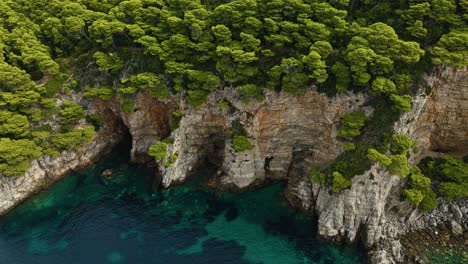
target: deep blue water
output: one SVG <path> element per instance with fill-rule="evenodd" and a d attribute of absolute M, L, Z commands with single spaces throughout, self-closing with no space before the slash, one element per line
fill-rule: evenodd
<path fill-rule="evenodd" d="M 356 249 L 325 243 L 314 238 L 314 226 L 311 220 L 291 209 L 282 195 L 283 184 L 278 183 L 250 192 L 237 194 L 216 192 L 199 184 L 201 176 L 195 176 L 186 184 L 155 193 L 151 189 L 151 172 L 146 169 L 127 165 L 125 156 L 114 156 L 85 171 L 71 174 L 50 189 L 30 199 L 7 215 L 0 219 L 0 264 L 39 264 L 138 263 L 202 263 L 206 264 L 233 263 L 362 263 L 361 253 Z M 115 174 L 105 181 L 99 175 L 102 169 L 112 168 Z"/>

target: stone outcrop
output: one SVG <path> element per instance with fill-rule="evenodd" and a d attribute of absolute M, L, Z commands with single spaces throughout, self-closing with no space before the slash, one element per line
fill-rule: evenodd
<path fill-rule="evenodd" d="M 120 141 L 122 137 L 120 123 L 118 118 L 110 112 L 104 111 L 102 115 L 103 119 L 103 127 L 97 132 L 93 141 L 89 144 L 83 145 L 79 151 L 72 150 L 66 151 L 62 151 L 57 157 L 45 156 L 33 161 L 30 167 L 22 177 L 7 177 L 0 174 L 0 215 L 4 214 L 32 195 L 50 186 L 69 173 L 76 170 L 82 169 L 94 163 L 107 153 Z"/>
<path fill-rule="evenodd" d="M 427 82 L 427 86 L 420 89 L 417 95 L 413 100 L 413 110 L 409 113 L 403 115 L 396 127 L 397 132 L 406 134 L 411 136 L 418 141 L 422 151 L 449 152 L 464 153 L 468 152 L 468 69 L 444 68 L 437 68 L 434 73 L 426 78 Z M 425 94 L 430 91 L 429 95 Z"/>
<path fill-rule="evenodd" d="M 251 186 L 269 179 L 287 179 L 292 163 L 304 163 L 297 155 L 308 158 L 313 163 L 322 165 L 334 160 L 342 150 L 342 143 L 336 139 L 337 131 L 337 126 L 341 117 L 346 113 L 358 109 L 365 101 L 365 96 L 351 94 L 338 96 L 332 99 L 311 90 L 300 96 L 283 93 L 275 93 L 268 90 L 264 101 L 244 103 L 236 98 L 234 89 L 213 93 L 207 103 L 197 109 L 190 107 L 183 108 L 185 115 L 181 121 L 180 126 L 172 135 L 174 142 L 169 149 L 168 158 L 160 163 L 163 185 L 167 187 L 174 183 L 182 182 L 207 159 L 218 168 L 217 187 L 227 189 L 240 189 Z M 231 137 L 235 134 L 245 134 L 253 145 L 252 149 L 237 153 L 232 147 Z M 224 99 L 231 106 L 222 110 L 217 104 Z M 168 161 L 171 155 L 177 155 L 176 161 L 170 166 L 164 166 Z"/>
<path fill-rule="evenodd" d="M 370 170 L 361 175 L 355 176 L 352 181 L 352 187 L 337 194 L 330 194 L 329 189 L 315 184 L 308 183 L 308 179 L 303 176 L 303 181 L 290 181 L 287 191 L 291 202 L 295 205 L 310 211 L 318 217 L 318 231 L 322 237 L 333 240 L 343 240 L 349 242 L 354 242 L 359 239 L 369 250 L 369 259 L 371 263 L 395 263 L 413 261 L 405 258 L 405 245 L 400 244 L 399 237 L 409 232 L 420 230 L 431 230 L 437 234 L 437 226 L 450 224 L 455 234 L 463 233 L 468 227 L 467 215 L 468 201 L 464 200 L 455 205 L 444 205 L 434 210 L 430 214 L 423 216 L 406 202 L 400 200 L 401 191 L 403 182 L 397 177 L 390 174 L 375 164 Z M 433 75 L 427 77 L 428 84 L 432 91 L 430 95 L 425 94 L 425 87 L 421 88 L 413 103 L 413 110 L 409 113 L 404 114 L 395 125 L 394 129 L 396 133 L 403 133 L 419 142 L 419 155 L 412 155 L 410 162 L 416 162 L 424 156 L 429 154 L 434 155 L 433 151 L 456 152 L 466 153 L 468 140 L 468 75 L 466 70 L 449 69 L 436 69 Z M 447 217 L 447 208 L 453 208 L 455 213 L 451 214 Z"/>
<path fill-rule="evenodd" d="M 165 188 L 183 182 L 203 165 L 212 164 L 217 170 L 212 180 L 214 187 L 230 190 L 242 190 L 271 180 L 286 179 L 288 183 L 285 194 L 293 205 L 317 217 L 319 235 L 329 240 L 350 242 L 361 241 L 369 250 L 369 260 L 373 263 L 390 263 L 405 262 L 405 245 L 398 240 L 402 235 L 418 230 L 435 230 L 436 226 L 448 225 L 455 235 L 466 232 L 468 215 L 467 201 L 460 201 L 455 205 L 443 205 L 424 217 L 408 203 L 401 201 L 402 180 L 375 164 L 366 172 L 353 178 L 351 188 L 337 193 L 331 193 L 329 187 L 313 184 L 308 177 L 309 165 L 324 166 L 333 161 L 343 150 L 342 142 L 336 138 L 340 118 L 347 112 L 362 110 L 370 113 L 366 107 L 366 97 L 361 94 L 347 94 L 329 98 L 310 89 L 300 96 L 266 91 L 264 100 L 247 103 L 237 99 L 235 88 L 227 88 L 210 94 L 207 102 L 198 108 L 183 104 L 177 105 L 173 99 L 157 100 L 139 92 L 135 99 L 135 110 L 130 113 L 121 113 L 118 101 L 98 102 L 88 106 L 89 111 L 104 114 L 106 126 L 99 131 L 95 140 L 78 151 L 68 151 L 55 158 L 45 157 L 35 160 L 24 177 L 16 178 L 0 177 L 0 215 L 31 195 L 55 182 L 68 172 L 88 165 L 102 156 L 109 147 L 117 142 L 124 125 L 132 137 L 131 160 L 142 163 L 150 160 L 147 154 L 148 147 L 159 140 L 170 136 L 167 157 L 157 163 L 158 177 Z M 410 163 L 417 162 L 422 156 L 436 152 L 466 152 L 468 148 L 468 75 L 465 70 L 439 69 L 426 78 L 431 93 L 426 96 L 426 87 L 422 87 L 413 101 L 413 110 L 403 115 L 394 127 L 395 132 L 405 134 L 420 142 L 419 156 L 411 155 Z M 240 152 L 233 151 L 232 135 L 245 135 L 253 145 L 252 149 Z M 177 109 L 184 114 L 177 129 L 172 132 L 170 127 L 172 112 Z"/>
<path fill-rule="evenodd" d="M 167 137 L 170 132 L 170 119 L 175 105 L 172 100 L 162 101 L 157 100 L 145 93 L 138 93 L 134 101 L 135 107 L 132 113 L 121 112 L 117 107 L 112 107 L 115 114 L 120 116 L 131 135 L 132 141 L 132 147 L 130 157 L 132 162 L 141 163 L 147 162 L 149 158 L 147 154 L 149 147 L 154 144 L 156 140 Z"/>

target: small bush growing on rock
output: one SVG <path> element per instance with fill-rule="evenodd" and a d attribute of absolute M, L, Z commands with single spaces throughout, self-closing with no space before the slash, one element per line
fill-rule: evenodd
<path fill-rule="evenodd" d="M 103 100 L 109 100 L 113 98 L 114 94 L 113 88 L 108 86 L 98 87 L 90 87 L 88 86 L 84 89 L 87 91 L 83 94 L 85 97 L 92 98 L 97 98 Z"/>
<path fill-rule="evenodd" d="M 196 107 L 200 106 L 206 101 L 209 94 L 209 91 L 201 90 L 191 90 L 189 91 L 188 92 L 188 103 Z"/>
<path fill-rule="evenodd" d="M 399 95 L 391 94 L 390 97 L 391 101 L 394 103 L 394 107 L 400 112 L 410 112 L 412 107 L 411 105 L 411 101 L 412 97 L 409 95 Z"/>
<path fill-rule="evenodd" d="M 424 195 L 420 190 L 414 189 L 406 189 L 404 192 L 406 200 L 416 206 L 418 206 L 420 202 L 424 199 Z"/>
<path fill-rule="evenodd" d="M 425 174 L 434 179 L 440 182 L 438 189 L 445 199 L 449 201 L 461 198 L 468 197 L 468 164 L 462 158 L 448 155 L 443 158 L 434 159 L 430 158 L 424 159 L 420 164 L 421 167 Z"/>
<path fill-rule="evenodd" d="M 71 150 L 69 149 L 79 150 L 82 143 L 83 144 L 89 143 L 93 140 L 94 134 L 94 126 L 89 126 L 82 129 L 77 129 L 69 132 L 57 134 L 51 138 L 52 143 L 54 144 L 56 149 L 61 150 Z"/>
<path fill-rule="evenodd" d="M 425 194 L 424 198 L 421 202 L 420 204 L 420 208 L 423 213 L 427 213 L 438 206 L 438 203 L 436 197 L 436 193 L 430 189 L 429 188 Z"/>
<path fill-rule="evenodd" d="M 149 147 L 149 149 L 148 153 L 150 156 L 155 158 L 155 160 L 160 161 L 166 157 L 167 156 L 167 152 L 168 144 L 164 142 L 160 141 L 158 141 L 153 145 Z"/>
<path fill-rule="evenodd" d="M 337 192 L 343 189 L 347 188 L 351 186 L 351 181 L 347 179 L 340 173 L 336 171 L 332 173 L 333 179 L 333 185 L 332 190 L 333 192 Z"/>
<path fill-rule="evenodd" d="M 350 142 L 346 142 L 344 145 L 345 152 L 346 151 L 352 151 L 356 149 L 356 145 L 355 144 Z"/>
<path fill-rule="evenodd" d="M 371 147 L 368 151 L 367 157 L 371 160 L 377 162 L 382 166 L 385 166 L 391 173 L 400 177 L 401 178 L 405 178 L 409 173 L 409 168 L 407 164 L 407 158 L 405 154 L 390 155 L 388 156 L 383 154 L 372 148 Z"/>
<path fill-rule="evenodd" d="M 223 110 L 228 109 L 229 107 L 229 103 L 227 101 L 223 100 L 218 103 L 218 107 Z"/>
<path fill-rule="evenodd" d="M 61 122 L 63 125 L 67 125 L 75 122 L 85 117 L 85 112 L 83 108 L 78 104 L 76 102 L 68 100 L 65 100 L 61 106 L 61 110 L 59 112 L 61 118 Z"/>
<path fill-rule="evenodd" d="M 248 103 L 251 99 L 258 100 L 260 100 L 259 101 L 263 99 L 263 90 L 259 87 L 253 84 L 246 84 L 248 85 L 243 85 L 243 86 L 239 88 L 238 93 L 239 98 L 245 103 Z"/>
<path fill-rule="evenodd" d="M 421 171 L 417 166 L 414 166 L 410 169 L 411 173 L 410 180 L 410 184 L 411 188 L 405 190 L 404 192 L 406 200 L 416 206 L 419 206 L 420 210 L 424 213 L 428 212 L 437 206 L 436 194 L 434 192 L 431 188 L 431 179 L 423 175 Z"/>
<path fill-rule="evenodd" d="M 391 164 L 391 159 L 385 155 L 376 150 L 377 149 L 370 148 L 369 150 L 368 148 L 367 158 L 375 162 L 377 162 L 381 165 L 383 166 L 387 166 Z"/>
<path fill-rule="evenodd" d="M 361 129 L 365 124 L 365 114 L 362 112 L 353 112 L 351 113 L 347 113 L 342 117 L 341 122 L 341 127 L 338 132 L 338 135 L 342 137 L 351 138 L 359 136 L 361 133 Z"/>
<path fill-rule="evenodd" d="M 232 146 L 233 148 L 236 152 L 240 152 L 252 149 L 253 147 L 253 146 L 248 138 L 244 136 L 238 135 L 234 135 L 232 141 Z"/>
<path fill-rule="evenodd" d="M 40 157 L 42 149 L 33 141 L 27 139 L 13 140 L 6 138 L 0 138 L 0 171 L 6 176 L 22 176 L 29 166 L 31 161 L 36 158 Z"/>
<path fill-rule="evenodd" d="M 171 120 L 171 131 L 177 130 L 176 129 L 179 127 L 180 123 L 181 119 L 182 121 L 183 113 L 180 111 L 175 111 L 172 113 Z"/>
<path fill-rule="evenodd" d="M 317 183 L 324 183 L 326 178 L 326 176 L 325 174 L 318 171 L 315 165 L 311 165 L 310 168 L 310 178 L 312 182 Z"/>
<path fill-rule="evenodd" d="M 405 178 L 409 173 L 409 168 L 407 164 L 408 162 L 406 155 L 402 154 L 398 154 L 400 155 L 389 155 L 391 162 L 387 167 L 387 168 L 391 173 L 400 177 L 401 178 Z"/>
<path fill-rule="evenodd" d="M 409 139 L 406 135 L 400 134 L 394 134 L 393 136 L 392 134 L 392 139 L 391 148 L 393 153 L 402 154 L 407 155 L 408 151 L 414 146 L 414 142 Z"/>
<path fill-rule="evenodd" d="M 165 163 L 165 167 L 168 168 L 172 167 L 173 163 L 174 164 L 178 157 L 178 155 L 179 154 L 175 153 L 171 155 L 170 154 L 169 160 Z"/>
<path fill-rule="evenodd" d="M 464 183 L 460 184 L 453 182 L 442 182 L 439 187 L 440 190 L 446 200 L 451 201 L 455 199 L 461 198 L 468 197 L 468 183 Z"/>
<path fill-rule="evenodd" d="M 444 177 L 447 181 L 440 184 L 440 190 L 444 195 L 445 199 L 450 201 L 454 199 L 468 197 L 468 163 L 464 162 L 464 160 L 460 158 L 452 156 L 444 156 L 444 163 L 440 166 L 442 173 Z"/>

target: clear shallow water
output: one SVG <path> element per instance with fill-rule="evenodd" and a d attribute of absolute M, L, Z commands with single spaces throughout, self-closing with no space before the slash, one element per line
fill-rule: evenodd
<path fill-rule="evenodd" d="M 361 254 L 356 249 L 329 244 L 314 239 L 313 223 L 305 217 L 293 211 L 281 195 L 282 185 L 278 183 L 255 191 L 238 194 L 215 192 L 198 184 L 196 178 L 185 184 L 156 193 L 151 192 L 150 172 L 145 169 L 126 165 L 126 157 L 116 157 L 110 158 L 83 172 L 75 173 L 56 184 L 51 189 L 36 196 L 0 219 L 0 264 L 21 264 L 128 263 L 136 264 L 155 263 L 276 263 L 280 264 L 297 263 L 362 263 Z M 112 167 L 115 174 L 108 180 L 103 181 L 99 176 L 100 171 Z"/>

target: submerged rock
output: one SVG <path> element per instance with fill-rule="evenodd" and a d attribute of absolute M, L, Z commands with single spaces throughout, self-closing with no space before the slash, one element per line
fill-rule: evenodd
<path fill-rule="evenodd" d="M 108 177 L 112 176 L 113 174 L 113 173 L 112 169 L 108 169 L 104 170 L 101 174 L 101 176 Z"/>

